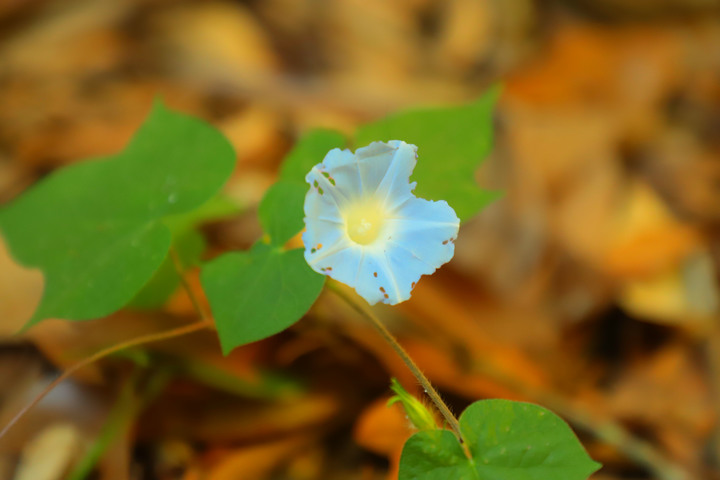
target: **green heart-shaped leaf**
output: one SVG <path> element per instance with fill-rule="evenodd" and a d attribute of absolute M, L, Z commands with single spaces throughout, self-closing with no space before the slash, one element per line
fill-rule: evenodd
<path fill-rule="evenodd" d="M 195 209 L 214 196 L 229 177 L 235 165 L 235 155 L 231 146 L 221 133 L 200 120 L 170 111 L 157 101 L 150 115 L 123 152 L 104 159 L 80 163 L 61 169 L 39 183 L 0 212 L 0 228 L 14 256 L 24 265 L 40 268 L 46 277 L 42 301 L 26 327 L 46 318 L 81 320 L 96 318 L 112 313 L 127 304 L 149 280 L 164 260 L 171 244 L 171 233 L 163 220 Z"/>
<path fill-rule="evenodd" d="M 308 185 L 284 180 L 278 180 L 266 192 L 259 206 L 258 215 L 263 229 L 268 235 L 272 244 L 278 246 L 284 245 L 290 239 L 304 228 L 303 214 L 303 208 L 305 196 L 309 188 Z"/>
<path fill-rule="evenodd" d="M 547 409 L 532 404 L 505 400 L 482 400 L 472 404 L 464 411 L 459 420 L 464 438 L 472 458 L 468 458 L 453 433 L 446 430 L 422 431 L 411 437 L 406 443 L 401 456 L 399 480 L 443 480 L 448 479 L 467 480 L 585 480 L 601 466 L 589 458 L 576 436 L 565 422 Z"/>
<path fill-rule="evenodd" d="M 201 281 L 209 300 L 223 351 L 226 355 L 235 347 L 262 339 L 280 332 L 299 320 L 310 308 L 322 290 L 325 277 L 312 271 L 305 261 L 302 249 L 285 251 L 258 243 L 252 250 L 245 252 L 236 252 L 223 255 L 207 264 L 201 274 Z"/>

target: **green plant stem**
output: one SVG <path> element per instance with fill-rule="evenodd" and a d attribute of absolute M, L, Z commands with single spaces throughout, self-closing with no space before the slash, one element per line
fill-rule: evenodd
<path fill-rule="evenodd" d="M 118 352 L 129 348 L 181 336 L 207 328 L 211 328 L 213 324 L 205 320 L 193 323 L 162 332 L 158 332 L 131 339 L 103 349 L 71 366 L 49 384 L 30 402 L 23 407 L 3 428 L 0 432 L 1 439 L 24 415 L 44 398 L 58 385 L 78 371 L 87 366 L 101 359 Z"/>
<path fill-rule="evenodd" d="M 66 480 L 83 480 L 88 477 L 105 453 L 119 437 L 127 434 L 131 428 L 133 419 L 162 391 L 170 377 L 168 370 L 164 369 L 157 370 L 149 373 L 136 369 L 122 387 L 119 397 L 110 412 L 97 438 L 76 465 L 68 476 Z"/>
<path fill-rule="evenodd" d="M 175 270 L 179 278 L 182 287 L 188 296 L 194 309 L 198 314 L 202 320 L 211 323 L 213 323 L 211 316 L 208 312 L 206 312 L 198 298 L 185 278 L 185 268 L 175 247 L 171 246 L 169 254 L 170 254 Z"/>
<path fill-rule="evenodd" d="M 66 480 L 82 480 L 86 478 L 116 438 L 125 432 L 128 424 L 134 415 L 137 400 L 135 394 L 135 389 L 138 378 L 137 370 L 123 386 L 117 400 L 111 409 L 105 423 L 102 427 L 98 436 L 79 460 L 69 474 Z"/>
<path fill-rule="evenodd" d="M 461 444 L 466 448 L 458 420 L 452 413 L 437 391 L 406 351 L 388 329 L 384 325 L 378 317 L 368 309 L 364 307 L 353 298 L 332 282 L 328 282 L 328 287 L 348 304 L 357 312 L 367 319 L 376 330 L 400 357 L 421 385 L 428 396 L 454 432 Z"/>
<path fill-rule="evenodd" d="M 205 312 L 190 286 L 185 279 L 183 268 L 176 251 L 172 247 L 170 253 L 181 281 L 181 285 L 189 297 L 194 308 L 202 320 L 166 331 L 153 333 L 119 343 L 103 349 L 71 366 L 51 382 L 32 400 L 21 409 L 0 431 L 0 439 L 30 410 L 44 398 L 58 385 L 81 369 L 103 358 L 126 349 L 150 343 L 168 339 L 184 335 L 208 328 L 212 328 L 214 323 L 211 317 Z"/>

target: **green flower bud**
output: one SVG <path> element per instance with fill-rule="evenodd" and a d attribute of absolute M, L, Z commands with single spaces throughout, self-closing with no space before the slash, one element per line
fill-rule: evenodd
<path fill-rule="evenodd" d="M 391 381 L 391 390 L 397 394 L 390 398 L 387 405 L 390 406 L 400 401 L 406 413 L 407 417 L 414 426 L 416 428 L 421 431 L 438 429 L 437 423 L 434 414 L 419 400 L 406 391 L 394 377 Z"/>

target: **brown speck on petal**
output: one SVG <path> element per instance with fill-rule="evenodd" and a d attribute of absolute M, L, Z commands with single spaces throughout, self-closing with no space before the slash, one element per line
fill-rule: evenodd
<path fill-rule="evenodd" d="M 385 297 L 386 299 L 390 297 L 389 296 L 386 292 L 384 295 L 384 299 Z"/>
<path fill-rule="evenodd" d="M 376 279 L 378 275 L 377 272 L 374 272 L 373 275 Z"/>
<path fill-rule="evenodd" d="M 380 287 L 379 290 L 383 292 L 385 292 L 385 291 L 384 287 Z"/>

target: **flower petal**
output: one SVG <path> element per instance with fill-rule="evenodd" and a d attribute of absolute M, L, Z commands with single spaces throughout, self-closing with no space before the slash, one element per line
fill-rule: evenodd
<path fill-rule="evenodd" d="M 389 243 L 410 253 L 416 261 L 411 263 L 422 263 L 432 269 L 428 272 L 417 269 L 423 274 L 429 274 L 451 259 L 454 254 L 454 242 L 457 237 L 459 226 L 459 219 L 452 208 L 444 201 L 429 201 L 424 199 L 412 198 L 396 211 L 397 217 L 387 221 L 392 225 L 393 233 Z"/>
<path fill-rule="evenodd" d="M 305 180 L 311 187 L 311 192 L 314 191 L 322 197 L 327 197 L 327 200 L 333 202 L 339 207 L 346 205 L 351 199 L 355 197 L 354 192 L 353 185 L 358 183 L 352 181 L 352 177 L 348 178 L 340 178 L 340 184 L 343 188 L 337 188 L 337 182 L 334 177 L 341 177 L 340 169 L 354 163 L 354 155 L 348 150 L 341 150 L 336 148 L 330 151 L 326 156 L 323 162 L 313 167 L 310 172 L 306 175 Z"/>
<path fill-rule="evenodd" d="M 396 226 L 406 225 L 406 228 L 417 230 L 436 229 L 447 228 L 449 233 L 457 233 L 460 221 L 455 212 L 445 200 L 437 201 L 432 201 L 419 198 L 413 196 L 407 200 L 401 205 L 395 209 L 393 217 L 388 220 Z M 455 235 L 449 235 L 448 238 L 455 237 Z"/>
<path fill-rule="evenodd" d="M 356 280 L 351 286 L 355 288 L 356 292 L 366 300 L 370 305 L 389 299 L 391 294 L 393 299 L 397 298 L 397 293 L 390 285 L 392 284 L 391 279 L 392 272 L 390 272 L 388 264 L 381 251 L 366 251 L 363 260 L 359 265 L 358 275 Z"/>
<path fill-rule="evenodd" d="M 357 280 L 360 262 L 363 260 L 363 249 L 351 242 L 342 240 L 328 245 L 323 244 L 321 248 L 314 251 L 305 249 L 305 258 L 312 269 L 319 273 L 327 275 L 334 279 L 353 287 Z"/>
<path fill-rule="evenodd" d="M 356 156 L 349 150 L 334 149 L 327 154 L 322 163 L 318 166 L 322 170 L 323 180 L 328 188 L 338 188 L 342 191 L 344 196 L 349 199 L 354 199 L 359 197 L 362 193 L 362 183 L 357 171 L 357 163 Z"/>
<path fill-rule="evenodd" d="M 400 141 L 392 141 L 388 143 L 396 148 L 392 161 L 387 169 L 383 178 L 377 188 L 375 194 L 390 211 L 396 208 L 408 199 L 412 197 L 412 191 L 415 187 L 415 183 L 410 184 L 409 179 L 415 167 L 417 160 L 417 147 Z"/>
<path fill-rule="evenodd" d="M 362 184 L 362 191 L 364 195 L 374 195 L 382 181 L 385 177 L 393 162 L 398 148 L 390 143 L 374 142 L 367 146 L 357 149 L 355 154 L 356 160 L 356 168 Z"/>
<path fill-rule="evenodd" d="M 305 220 L 306 226 L 310 226 L 308 219 L 316 220 L 314 219 L 324 220 L 337 223 L 342 223 L 343 221 L 339 206 L 334 196 L 330 194 L 327 195 L 318 193 L 318 188 L 314 188 L 311 183 L 311 187 L 306 195 L 304 205 Z"/>
<path fill-rule="evenodd" d="M 320 250 L 329 251 L 338 244 L 347 241 L 343 229 L 338 227 L 337 223 L 328 220 L 316 218 L 309 222 L 306 217 L 306 230 L 302 236 L 304 245 L 306 246 L 306 259 L 312 266 L 311 259 L 315 257 L 307 255 L 313 254 Z"/>

